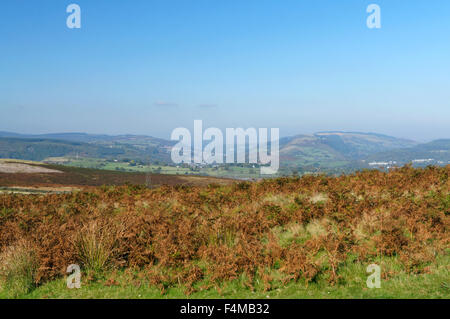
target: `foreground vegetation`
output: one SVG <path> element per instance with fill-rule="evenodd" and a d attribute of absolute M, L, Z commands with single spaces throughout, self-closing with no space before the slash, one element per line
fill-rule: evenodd
<path fill-rule="evenodd" d="M 386 273 L 397 270 L 395 276 L 382 278 L 381 289 L 370 289 L 366 287 L 366 279 L 368 275 L 363 264 L 355 263 L 350 260 L 340 267 L 342 278 L 340 285 L 330 285 L 327 278 L 319 278 L 312 283 L 306 284 L 304 280 L 284 284 L 280 283 L 269 290 L 265 289 L 264 284 L 260 279 L 256 279 L 253 290 L 246 285 L 246 277 L 244 276 L 213 288 L 207 288 L 208 280 L 201 281 L 195 285 L 196 289 L 191 295 L 186 295 L 186 285 L 176 285 L 163 291 L 148 280 L 144 271 L 138 270 L 133 270 L 109 272 L 98 276 L 88 274 L 81 276 L 81 289 L 68 289 L 65 278 L 58 279 L 44 284 L 29 292 L 14 295 L 18 298 L 62 298 L 66 299 L 75 298 L 133 298 L 138 299 L 149 298 L 153 299 L 174 298 L 191 298 L 195 299 L 210 298 L 237 298 L 242 299 L 291 298 L 295 299 L 328 298 L 450 298 L 450 271 L 447 267 L 450 263 L 450 258 L 439 258 L 425 274 L 410 274 L 401 270 L 401 266 L 396 258 L 386 259 L 381 262 L 381 267 L 388 270 Z M 11 292 L 4 291 L 0 293 L 0 298 L 12 298 Z"/>
<path fill-rule="evenodd" d="M 450 166 L 415 169 L 407 166 L 390 172 L 366 171 L 340 177 L 306 176 L 299 178 L 280 178 L 252 183 L 244 182 L 228 185 L 210 185 L 206 187 L 168 186 L 152 189 L 141 186 L 107 186 L 66 194 L 36 195 L 0 194 L 0 297 L 39 298 L 211 298 L 215 297 L 236 298 L 450 298 L 449 279 Z M 67 289 L 65 279 L 67 266 L 75 263 L 82 267 L 82 288 Z M 381 289 L 368 289 L 366 267 L 373 262 L 381 267 Z"/>

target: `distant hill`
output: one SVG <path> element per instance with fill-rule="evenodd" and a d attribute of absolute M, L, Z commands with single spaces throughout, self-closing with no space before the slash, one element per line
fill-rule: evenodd
<path fill-rule="evenodd" d="M 368 165 L 372 163 L 384 163 L 395 162 L 399 164 L 414 161 L 419 164 L 431 159 L 430 164 L 446 164 L 450 159 L 450 140 L 443 139 L 424 144 L 419 144 L 413 141 L 375 133 L 347 132 L 319 132 L 311 135 L 297 135 L 280 139 L 280 158 L 281 166 L 290 170 L 299 170 L 308 171 L 319 168 L 327 171 L 349 171 L 360 168 L 374 166 L 379 164 Z M 40 161 L 50 157 L 73 157 L 96 158 L 114 160 L 132 160 L 147 163 L 172 163 L 170 157 L 170 151 L 175 142 L 144 135 L 119 135 L 115 136 L 80 133 L 58 133 L 52 134 L 30 135 L 7 132 L 0 132 L 0 157 Z"/>
<path fill-rule="evenodd" d="M 47 139 L 64 141 L 77 142 L 111 145 L 115 143 L 122 144 L 140 145 L 153 146 L 169 146 L 174 144 L 174 142 L 154 137 L 142 135 L 107 135 L 103 134 L 71 133 L 32 134 L 22 134 L 0 131 L 0 137 L 5 137 L 41 139 Z"/>
<path fill-rule="evenodd" d="M 311 135 L 299 135 L 280 140 L 280 159 L 282 166 L 293 166 L 297 167 L 314 166 L 332 165 L 336 163 L 340 165 L 346 164 L 348 160 L 345 155 L 334 149 L 330 146 L 326 144 L 318 137 Z"/>
<path fill-rule="evenodd" d="M 134 144 L 132 138 L 128 139 L 121 137 L 124 141 L 120 143 L 116 140 L 107 141 L 107 138 L 90 143 L 74 141 L 74 139 L 83 137 L 83 135 L 69 134 L 64 136 L 67 140 L 44 138 L 0 137 L 0 157 L 27 160 L 41 161 L 49 157 L 65 157 L 69 156 L 73 157 L 78 156 L 82 157 L 95 158 L 115 159 L 120 160 L 127 159 L 131 159 L 144 162 L 153 161 L 168 162 L 170 159 L 170 154 L 167 147 L 166 148 L 157 142 L 149 143 L 137 139 Z M 90 139 L 89 136 L 84 139 Z"/>
<path fill-rule="evenodd" d="M 379 152 L 400 148 L 411 147 L 418 144 L 414 141 L 373 133 L 347 132 L 320 132 L 312 135 L 299 135 L 280 139 L 280 150 L 281 162 L 287 166 L 307 166 L 309 165 L 317 167 L 336 167 L 348 165 L 355 161 L 363 159 L 372 154 Z"/>
<path fill-rule="evenodd" d="M 388 151 L 376 153 L 369 156 L 366 159 L 368 163 L 376 163 L 395 162 L 396 165 L 403 165 L 407 163 L 412 163 L 419 166 L 435 164 L 443 165 L 450 164 L 450 139 L 441 139 L 426 143 L 417 145 L 413 147 L 396 149 Z"/>
<path fill-rule="evenodd" d="M 7 137 L 24 138 L 45 139 L 58 140 L 76 142 L 83 142 L 87 143 L 110 138 L 112 138 L 107 135 L 99 135 L 83 133 L 63 133 L 41 134 L 22 134 L 7 132 L 0 132 L 0 137 Z"/>
<path fill-rule="evenodd" d="M 355 159 L 355 160 L 362 159 L 372 154 L 392 149 L 411 147 L 417 145 L 418 143 L 414 141 L 380 134 L 372 133 L 348 132 L 320 132 L 313 135 L 320 139 L 324 144 L 328 145 L 335 150 L 343 154 L 348 158 Z"/>

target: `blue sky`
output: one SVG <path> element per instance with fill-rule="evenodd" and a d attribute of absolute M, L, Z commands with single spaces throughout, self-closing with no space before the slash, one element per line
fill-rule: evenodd
<path fill-rule="evenodd" d="M 3 0 L 0 5 L 0 130 L 28 133 L 63 132 L 80 132 L 116 134 L 145 134 L 168 138 L 173 129 L 179 126 L 193 128 L 193 119 L 202 119 L 205 127 L 279 127 L 281 136 L 328 130 L 375 132 L 425 141 L 436 138 L 450 138 L 450 1 L 428 1 L 294 0 L 162 0 L 156 1 L 64 0 Z M 67 29 L 66 24 L 66 8 L 71 2 L 81 6 L 82 29 Z M 382 29 L 368 29 L 366 25 L 366 7 L 373 2 L 381 6 Z"/>

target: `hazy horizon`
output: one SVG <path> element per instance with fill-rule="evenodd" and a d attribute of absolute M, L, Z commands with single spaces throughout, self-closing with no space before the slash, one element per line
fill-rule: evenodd
<path fill-rule="evenodd" d="M 144 136 L 170 140 L 170 136 L 159 136 L 147 134 L 139 134 L 125 133 L 111 134 L 99 132 L 93 132 L 71 131 L 54 131 L 35 133 L 37 132 L 21 132 L 0 130 L 0 133 L 8 133 L 24 135 L 46 135 L 69 134 L 80 134 L 95 135 L 118 136 Z M 382 135 L 399 139 L 403 139 L 413 141 L 413 142 L 424 143 L 430 142 L 435 140 L 446 139 L 450 139 L 449 137 L 441 137 L 434 139 L 415 139 L 407 137 L 395 136 L 382 133 L 378 132 L 350 131 L 346 130 L 340 131 L 329 130 L 331 131 L 319 131 L 293 134 L 289 135 L 280 135 L 280 139 L 297 136 L 304 135 L 313 135 L 319 133 L 348 133 L 371 134 Z M 187 128 L 193 131 L 193 127 L 187 127 Z M 204 130 L 209 127 L 204 127 L 203 132 Z M 221 130 L 225 131 L 226 127 Z"/>

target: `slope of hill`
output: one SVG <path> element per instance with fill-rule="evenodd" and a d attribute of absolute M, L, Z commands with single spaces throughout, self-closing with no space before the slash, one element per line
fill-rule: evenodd
<path fill-rule="evenodd" d="M 362 159 L 372 154 L 392 149 L 411 147 L 417 145 L 417 143 L 413 141 L 380 134 L 372 133 L 348 132 L 318 132 L 320 133 L 313 134 L 320 139 L 322 143 L 328 145 L 335 150 L 346 156 L 348 158 L 357 160 Z"/>
<path fill-rule="evenodd" d="M 367 161 L 369 162 L 376 163 L 395 162 L 396 165 L 401 165 L 411 162 L 416 165 L 424 165 L 437 164 L 441 165 L 450 164 L 450 139 L 440 139 L 424 144 L 420 144 L 410 148 L 401 148 L 383 152 L 381 152 L 368 156 Z"/>
<path fill-rule="evenodd" d="M 34 138 L 33 139 L 23 138 L 0 138 L 0 157 L 8 158 L 40 161 L 48 157 L 71 156 L 78 155 L 88 157 L 120 156 L 126 153 L 123 149 L 103 147 L 86 143 Z"/>
<path fill-rule="evenodd" d="M 43 138 L 0 137 L 0 157 L 17 159 L 41 161 L 49 157 L 54 157 L 77 156 L 91 158 L 117 159 L 119 160 L 129 158 L 136 160 L 148 162 L 150 160 L 167 162 L 171 159 L 168 148 L 144 143 L 138 144 L 112 142 L 108 143 L 104 141 L 96 143 L 90 143 L 67 140 L 63 140 Z"/>
<path fill-rule="evenodd" d="M 412 141 L 374 133 L 344 132 L 320 132 L 313 135 L 300 135 L 292 137 L 284 138 L 280 140 L 280 155 L 282 164 L 286 166 L 311 166 L 328 168 L 339 167 L 350 165 L 356 161 L 363 159 L 372 154 L 401 147 L 410 147 L 418 144 Z"/>
<path fill-rule="evenodd" d="M 333 163 L 344 164 L 348 161 L 345 155 L 334 149 L 330 146 L 324 143 L 318 138 L 316 136 L 308 135 L 300 135 L 280 140 L 280 160 L 283 166 L 306 166 L 310 165 L 315 166 L 332 165 Z"/>
<path fill-rule="evenodd" d="M 95 134 L 80 133 L 76 132 L 70 133 L 61 133 L 39 134 L 23 134 L 0 131 L 0 137 L 8 137 L 28 139 L 47 139 L 64 141 L 88 143 L 99 144 L 124 143 L 122 144 L 145 143 L 148 145 L 171 145 L 174 144 L 170 141 L 150 136 L 140 135 L 117 135 Z"/>
<path fill-rule="evenodd" d="M 66 141 L 87 143 L 96 141 L 101 140 L 107 140 L 113 138 L 107 135 L 101 135 L 82 133 L 72 132 L 74 133 L 61 133 L 39 134 L 25 134 L 6 132 L 0 132 L 0 137 L 10 137 L 21 138 L 28 139 L 26 138 L 48 139 Z"/>

